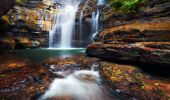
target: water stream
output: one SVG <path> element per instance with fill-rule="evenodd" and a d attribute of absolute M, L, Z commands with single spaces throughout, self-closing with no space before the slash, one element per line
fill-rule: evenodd
<path fill-rule="evenodd" d="M 104 87 L 101 85 L 101 81 L 100 76 L 98 71 L 90 70 L 78 70 L 80 71 L 76 71 L 72 73 L 71 73 L 68 75 L 64 74 L 67 72 L 56 72 L 56 74 L 58 74 L 64 77 L 65 78 L 58 78 L 54 79 L 54 80 L 51 84 L 49 88 L 45 93 L 40 99 L 41 100 L 45 100 L 51 98 L 56 98 L 54 99 L 62 98 L 62 100 L 67 100 L 63 98 L 69 98 L 69 100 L 112 100 L 110 99 L 109 98 L 107 92 L 104 91 Z"/>

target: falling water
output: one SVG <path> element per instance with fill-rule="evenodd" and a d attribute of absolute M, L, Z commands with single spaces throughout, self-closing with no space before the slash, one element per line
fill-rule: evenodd
<path fill-rule="evenodd" d="M 104 5 L 105 4 L 105 0 L 98 0 L 97 6 L 98 5 Z"/>
<path fill-rule="evenodd" d="M 54 26 L 50 32 L 49 41 L 49 47 L 52 48 L 56 47 L 57 43 L 56 44 L 56 40 L 54 40 L 56 36 L 56 34 L 61 34 L 61 39 L 59 45 L 60 48 L 71 48 L 71 43 L 73 31 L 75 25 L 76 11 L 77 13 L 79 2 L 80 4 L 79 0 L 63 0 L 62 2 L 61 0 L 62 6 L 59 10 L 61 11 L 57 13 L 55 19 L 56 17 L 56 21 Z"/>
<path fill-rule="evenodd" d="M 91 37 L 93 38 L 98 34 L 99 30 L 99 18 L 100 12 L 98 8 L 97 11 L 92 13 L 92 20 L 91 25 L 92 23 L 91 27 L 93 36 Z M 103 6 L 105 4 L 105 0 L 98 0 L 97 6 Z"/>
<path fill-rule="evenodd" d="M 97 34 L 98 34 L 99 28 L 99 15 L 100 13 L 98 9 L 97 12 L 93 12 L 92 15 L 92 22 L 90 23 L 92 23 L 91 27 L 93 35 L 92 38 Z"/>
<path fill-rule="evenodd" d="M 80 22 L 80 41 L 82 37 L 82 30 L 83 30 L 82 26 L 83 22 L 82 24 L 83 14 L 83 10 L 81 10 L 80 15 L 80 20 L 79 18 Z"/>

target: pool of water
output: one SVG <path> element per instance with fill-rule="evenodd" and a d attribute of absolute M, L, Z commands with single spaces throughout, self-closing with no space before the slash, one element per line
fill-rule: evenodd
<path fill-rule="evenodd" d="M 47 58 L 56 57 L 67 57 L 75 55 L 84 55 L 85 49 L 83 48 L 63 48 L 65 49 L 58 48 L 60 49 L 52 48 L 41 48 L 37 49 L 30 49 L 18 50 L 14 52 L 9 54 L 5 54 L 2 56 L 0 56 L 0 61 L 1 59 L 0 63 L 2 63 L 12 61 L 16 59 L 19 60 L 26 60 L 36 63 L 41 63 L 43 61 L 49 59 Z"/>
<path fill-rule="evenodd" d="M 68 48 L 62 49 L 58 48 L 60 49 L 50 48 L 51 49 L 45 48 L 41 48 L 37 49 L 28 49 L 22 50 L 18 50 L 12 55 L 18 58 L 25 59 L 35 62 L 40 62 L 49 58 L 54 57 L 58 57 L 62 56 L 67 57 L 74 55 L 83 55 L 85 51 L 85 49 L 83 48 Z"/>

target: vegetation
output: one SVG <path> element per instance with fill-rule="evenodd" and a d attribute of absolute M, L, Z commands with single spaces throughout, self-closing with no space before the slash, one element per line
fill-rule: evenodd
<path fill-rule="evenodd" d="M 2 20 L 7 23 L 11 23 L 10 22 L 9 16 L 5 15 L 3 17 L 2 15 Z"/>
<path fill-rule="evenodd" d="M 121 12 L 131 13 L 129 12 L 134 12 L 138 11 L 139 5 L 145 0 L 111 0 L 110 2 L 112 7 L 115 7 L 113 8 L 123 11 Z"/>
<path fill-rule="evenodd" d="M 17 5 L 21 5 L 26 2 L 28 1 L 26 0 L 15 0 L 16 4 Z"/>

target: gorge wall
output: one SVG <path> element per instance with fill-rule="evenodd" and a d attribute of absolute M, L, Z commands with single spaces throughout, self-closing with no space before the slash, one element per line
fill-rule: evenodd
<path fill-rule="evenodd" d="M 1 7 L 0 12 L 3 12 L 1 16 L 0 27 L 0 50 L 4 51 L 5 50 L 9 50 L 22 49 L 29 48 L 46 47 L 48 46 L 48 31 L 46 30 L 49 30 L 51 24 L 51 20 L 45 20 L 45 15 L 50 17 L 50 13 L 46 12 L 49 10 L 45 10 L 49 7 L 49 5 L 45 5 L 42 1 L 42 0 L 2 0 L 0 3 L 3 6 L 0 6 Z"/>
<path fill-rule="evenodd" d="M 166 65 L 170 65 L 170 4 L 169 0 L 148 0 L 144 2 L 139 6 L 141 8 L 137 11 L 139 12 L 122 14 L 122 13 L 116 10 L 113 10 L 112 13 L 107 13 L 108 11 L 103 8 L 102 9 L 103 13 L 105 13 L 104 16 L 102 23 L 103 29 L 94 39 L 95 41 L 94 43 L 88 46 L 86 51 L 87 55 L 97 57 L 108 60 L 112 61 L 116 61 L 130 63 L 141 63 L 158 65 L 162 65 L 162 66 Z"/>
<path fill-rule="evenodd" d="M 15 4 L 15 0 L 1 0 L 0 3 L 0 17 L 7 13 Z"/>

